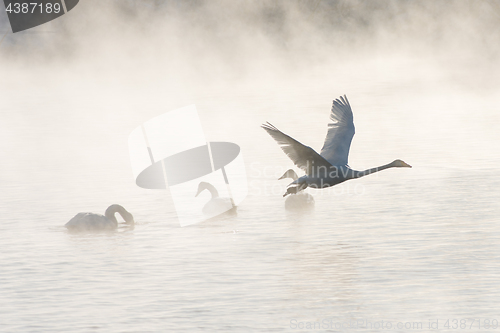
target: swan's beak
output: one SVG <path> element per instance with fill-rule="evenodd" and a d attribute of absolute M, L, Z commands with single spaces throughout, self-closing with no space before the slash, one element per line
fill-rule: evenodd
<path fill-rule="evenodd" d="M 404 162 L 403 162 L 405 167 L 413 168 L 412 167 L 412 166 Z"/>
<path fill-rule="evenodd" d="M 199 188 L 195 196 L 196 197 L 201 193 L 203 189 Z"/>
<path fill-rule="evenodd" d="M 277 179 L 280 180 L 286 178 L 286 173 L 279 178 Z"/>

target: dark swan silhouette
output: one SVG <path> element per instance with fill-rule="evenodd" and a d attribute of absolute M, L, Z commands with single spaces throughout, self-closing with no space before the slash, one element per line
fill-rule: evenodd
<path fill-rule="evenodd" d="M 290 196 L 285 200 L 285 210 L 295 211 L 308 210 L 314 208 L 315 202 L 314 197 L 310 194 L 303 191 L 298 193 Z M 283 179 L 290 178 L 295 181 L 299 178 L 293 169 L 288 169 L 279 179 L 279 180 Z"/>
<path fill-rule="evenodd" d="M 328 132 L 320 155 L 310 147 L 306 146 L 280 131 L 276 127 L 269 123 L 263 124 L 261 127 L 269 133 L 278 143 L 287 156 L 293 161 L 295 165 L 305 171 L 306 175 L 299 178 L 288 185 L 287 192 L 283 195 L 295 194 L 303 190 L 308 187 L 319 188 L 324 188 L 336 185 L 347 180 L 359 178 L 386 169 L 394 167 L 411 167 L 410 165 L 401 160 L 396 160 L 388 164 L 362 171 L 358 171 L 351 169 L 348 165 L 348 155 L 352 139 L 355 133 L 352 110 L 346 95 L 334 100 L 330 115 L 331 122 L 328 125 Z"/>
<path fill-rule="evenodd" d="M 132 214 L 125 210 L 121 205 L 113 204 L 107 208 L 104 215 L 94 213 L 82 212 L 76 215 L 68 222 L 64 225 L 68 230 L 75 231 L 86 231 L 109 230 L 117 229 L 118 223 L 114 213 L 119 213 L 123 218 L 127 224 L 133 225 L 135 222 Z"/>

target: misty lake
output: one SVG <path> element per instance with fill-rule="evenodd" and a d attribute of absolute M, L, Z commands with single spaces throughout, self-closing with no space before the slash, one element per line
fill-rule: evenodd
<path fill-rule="evenodd" d="M 101 61 L 90 56 L 95 45 L 88 40 L 83 52 L 89 57 L 74 62 L 58 61 L 43 65 L 1 62 L 0 147 L 0 332 L 243 332 L 450 331 L 486 331 L 499 328 L 500 270 L 500 131 L 500 92 L 493 78 L 486 80 L 488 68 L 475 73 L 473 57 L 454 64 L 444 56 L 376 53 L 341 61 L 319 59 L 310 69 L 284 74 L 294 66 L 292 60 L 274 73 L 267 60 L 253 67 L 257 72 L 233 72 L 213 82 L 208 78 L 213 72 L 194 74 L 183 67 L 176 72 L 173 65 L 185 63 L 179 57 L 164 69 L 152 66 L 159 58 L 137 59 L 132 53 L 114 62 L 113 57 L 129 51 L 125 44 L 111 45 Z M 127 143 L 129 133 L 143 122 L 165 112 L 195 103 L 208 141 L 230 141 L 240 145 L 248 182 L 248 197 L 238 206 L 237 215 L 180 228 L 169 191 L 140 189 L 134 182 Z M 288 182 L 277 178 L 294 165 L 259 125 L 268 121 L 295 139 L 319 151 L 325 137 L 332 100 L 346 93 L 352 106 L 356 131 L 350 150 L 349 166 L 360 171 L 402 158 L 414 168 L 391 169 L 324 190 L 306 189 L 315 198 L 315 210 L 300 213 L 285 211 L 283 194 Z M 79 212 L 101 213 L 114 202 L 122 205 L 135 216 L 135 227 L 121 225 L 117 231 L 98 233 L 70 233 L 63 225 Z"/>

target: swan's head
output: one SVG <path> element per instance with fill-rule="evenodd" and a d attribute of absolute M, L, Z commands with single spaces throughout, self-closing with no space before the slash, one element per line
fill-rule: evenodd
<path fill-rule="evenodd" d="M 133 215 L 127 211 L 123 212 L 121 214 L 124 220 L 127 224 L 135 224 L 135 221 Z"/>
<path fill-rule="evenodd" d="M 116 222 L 116 220 L 115 213 L 119 213 L 127 224 L 135 224 L 135 222 L 132 214 L 127 211 L 123 206 L 116 204 L 112 204 L 114 205 L 109 206 L 105 212 L 105 216 L 109 219 Z"/>
<path fill-rule="evenodd" d="M 198 188 L 198 190 L 195 196 L 196 198 L 202 191 L 207 190 L 211 193 L 212 197 L 213 198 L 217 198 L 219 195 L 217 190 L 212 184 L 205 182 L 200 182 Z"/>
<path fill-rule="evenodd" d="M 198 188 L 198 190 L 195 196 L 196 197 L 203 191 L 207 189 L 208 189 L 209 185 L 207 182 L 200 182 Z"/>
<path fill-rule="evenodd" d="M 391 164 L 395 167 L 407 167 L 412 168 L 412 166 L 403 161 L 398 159 L 398 160 L 393 161 Z"/>

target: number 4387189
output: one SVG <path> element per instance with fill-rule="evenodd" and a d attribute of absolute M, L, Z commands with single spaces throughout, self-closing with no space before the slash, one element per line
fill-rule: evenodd
<path fill-rule="evenodd" d="M 61 11 L 61 7 L 59 3 L 51 4 L 53 3 L 46 3 L 45 5 L 36 3 L 9 3 L 6 9 L 6 13 L 13 13 L 17 14 L 21 13 L 25 14 L 32 13 L 58 13 Z"/>

